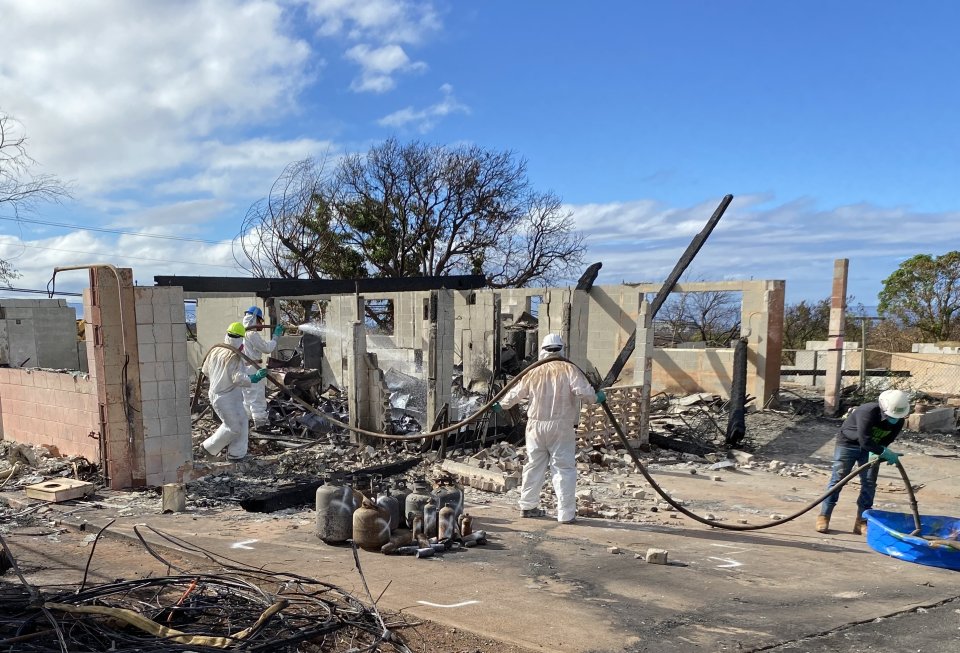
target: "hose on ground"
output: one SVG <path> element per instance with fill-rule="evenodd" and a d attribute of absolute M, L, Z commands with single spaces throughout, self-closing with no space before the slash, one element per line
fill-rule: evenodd
<path fill-rule="evenodd" d="M 808 505 L 785 517 L 760 524 L 729 524 L 705 518 L 689 510 L 671 497 L 656 481 L 648 471 L 634 448 L 629 442 L 619 422 L 605 401 L 600 404 L 622 445 L 626 449 L 638 470 L 658 495 L 679 512 L 704 525 L 731 531 L 747 531 L 760 530 L 780 525 L 796 519 L 814 508 L 840 489 L 863 471 L 881 462 L 880 457 L 857 467 Z M 353 426 L 335 419 L 294 395 L 291 390 L 277 380 L 268 372 L 266 378 L 302 408 L 337 426 L 366 436 L 393 441 L 417 441 L 431 438 L 455 431 L 477 420 L 528 373 L 541 365 L 554 361 L 562 361 L 582 370 L 571 361 L 555 353 L 532 363 L 506 384 L 503 389 L 471 415 L 460 421 L 438 430 L 405 435 L 394 435 L 375 432 Z M 895 463 L 903 481 L 909 498 L 916 531 L 911 534 L 920 534 L 921 527 L 917 501 L 906 470 L 899 461 Z M 236 354 L 251 365 L 258 367 L 262 364 L 226 344 L 215 344 L 206 354 L 203 363 L 214 349 L 222 348 Z M 199 393 L 203 373 L 201 368 L 195 392 Z"/>
<path fill-rule="evenodd" d="M 505 385 L 503 389 L 481 406 L 472 414 L 460 421 L 436 430 L 404 435 L 387 434 L 368 430 L 339 421 L 299 398 L 288 388 L 268 372 L 265 378 L 287 395 L 290 399 L 309 412 L 338 427 L 363 435 L 389 441 L 418 441 L 432 438 L 455 431 L 477 420 L 489 410 L 504 395 L 528 373 L 534 369 L 548 362 L 559 360 L 574 365 L 572 362 L 558 355 L 551 355 L 535 362 L 525 368 Z M 251 365 L 261 367 L 260 362 L 225 344 L 215 344 L 206 354 L 203 364 L 214 349 L 221 348 L 236 354 Z M 197 381 L 193 404 L 195 407 L 203 376 L 202 363 Z"/>
<path fill-rule="evenodd" d="M 601 406 L 614 429 L 621 443 L 628 452 L 637 468 L 654 490 L 659 495 L 670 505 L 678 511 L 696 521 L 709 526 L 727 530 L 740 531 L 749 531 L 770 528 L 796 519 L 821 503 L 866 469 L 880 463 L 882 459 L 877 458 L 857 467 L 805 507 L 785 517 L 760 524 L 727 524 L 702 517 L 687 509 L 664 491 L 647 470 L 636 451 L 630 444 L 615 416 L 605 401 Z M 903 480 L 910 499 L 910 503 L 916 530 L 911 534 L 918 534 L 921 529 L 919 512 L 915 494 L 905 469 L 899 461 L 895 463 Z"/>

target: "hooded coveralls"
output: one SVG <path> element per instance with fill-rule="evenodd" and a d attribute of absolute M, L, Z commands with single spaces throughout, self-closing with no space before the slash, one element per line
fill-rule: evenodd
<path fill-rule="evenodd" d="M 202 369 L 209 380 L 209 399 L 216 414 L 220 417 L 222 425 L 201 444 L 208 453 L 216 455 L 227 445 L 227 458 L 243 458 L 247 453 L 249 432 L 247 416 L 244 409 L 242 389 L 251 386 L 245 363 L 236 352 L 236 346 L 240 339 L 226 336 L 224 341 L 233 351 L 220 347 L 214 348 L 207 357 Z"/>
<path fill-rule="evenodd" d="M 247 414 L 254 422 L 254 426 L 262 426 L 268 424 L 269 420 L 265 394 L 266 382 L 258 382 L 243 388 L 243 404 Z M 276 340 L 264 340 L 258 330 L 248 330 L 243 340 L 243 352 L 252 359 L 261 360 L 262 356 L 271 354 L 277 346 Z M 257 317 L 250 313 L 245 313 L 242 322 L 245 328 L 257 324 Z M 246 368 L 247 374 L 255 374 L 259 368 L 248 364 Z"/>
<path fill-rule="evenodd" d="M 548 466 L 552 469 L 552 482 L 558 502 L 557 520 L 561 522 L 571 521 L 576 516 L 576 443 L 575 428 L 579 413 L 578 398 L 587 403 L 596 403 L 596 393 L 582 373 L 572 364 L 560 360 L 546 363 L 530 371 L 499 402 L 503 408 L 508 408 L 525 399 L 529 400 L 525 437 L 528 460 L 523 469 L 521 494 L 519 504 L 522 511 L 539 507 L 540 492 Z"/>

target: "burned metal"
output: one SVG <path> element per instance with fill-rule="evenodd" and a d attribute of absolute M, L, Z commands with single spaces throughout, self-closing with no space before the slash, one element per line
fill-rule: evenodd
<path fill-rule="evenodd" d="M 482 275 L 456 275 L 437 277 L 366 278 L 331 280 L 327 279 L 298 279 L 190 276 L 170 276 L 160 275 L 153 278 L 156 286 L 181 286 L 186 294 L 203 293 L 252 293 L 264 298 L 273 298 L 352 293 L 379 293 L 441 289 L 470 290 L 486 287 L 486 278 Z"/>
<path fill-rule="evenodd" d="M 86 576 L 77 586 L 32 587 L 17 570 L 20 586 L 3 585 L 0 604 L 0 645 L 1 649 L 43 653 L 70 650 L 78 653 L 110 650 L 118 653 L 137 652 L 246 650 L 251 651 L 411 651 L 396 630 L 407 624 L 393 617 L 389 623 L 377 609 L 372 596 L 361 599 L 329 583 L 292 573 L 259 569 L 221 558 L 199 546 L 148 527 L 147 532 L 211 561 L 219 571 L 182 569 L 162 556 L 145 538 L 144 531 L 134 528 L 146 552 L 178 574 L 89 585 Z M 15 555 L 0 535 L 0 543 L 16 565 Z M 98 534 L 89 557 L 93 559 L 102 529 Z"/>

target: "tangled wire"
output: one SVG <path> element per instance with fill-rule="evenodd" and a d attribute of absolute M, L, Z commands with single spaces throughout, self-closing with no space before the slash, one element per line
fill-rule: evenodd
<path fill-rule="evenodd" d="M 368 651 L 394 650 L 403 653 L 411 651 L 386 623 L 371 599 L 367 604 L 332 584 L 295 574 L 256 569 L 213 554 L 197 546 L 147 527 L 155 534 L 218 565 L 224 573 L 192 573 L 165 559 L 136 531 L 147 552 L 177 574 L 87 586 L 86 572 L 80 585 L 44 593 L 26 583 L 2 537 L 2 553 L 9 557 L 23 585 L 0 590 L 0 651 L 49 652 L 80 652 L 155 653 L 177 651 L 209 652 L 226 650 L 303 652 Z"/>

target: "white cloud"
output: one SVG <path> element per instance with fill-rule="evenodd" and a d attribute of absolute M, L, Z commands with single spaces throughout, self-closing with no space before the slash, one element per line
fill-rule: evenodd
<path fill-rule="evenodd" d="M 377 123 L 382 126 L 398 128 L 412 127 L 421 133 L 426 133 L 434 127 L 439 119 L 455 113 L 469 114 L 470 110 L 468 106 L 459 102 L 453 94 L 453 86 L 444 83 L 439 89 L 442 96 L 440 101 L 430 106 L 420 109 L 409 107 L 401 109 L 379 119 Z"/>
<path fill-rule="evenodd" d="M 16 236 L 0 235 L 0 259 L 8 260 L 22 275 L 11 282 L 16 288 L 45 289 L 55 267 L 109 262 L 118 266 L 133 268 L 137 282 L 141 285 L 153 285 L 153 277 L 157 275 L 195 275 L 230 276 L 242 273 L 233 258 L 232 245 L 229 241 L 210 244 L 130 236 L 113 236 L 78 230 L 71 233 L 50 238 L 22 240 Z M 81 272 L 58 275 L 56 285 L 57 291 L 78 292 L 87 286 L 87 277 Z M 0 286 L 0 295 L 7 295 Z"/>
<path fill-rule="evenodd" d="M 821 298 L 830 294 L 833 260 L 840 258 L 850 259 L 850 291 L 867 305 L 874 303 L 883 279 L 895 270 L 904 257 L 919 253 L 939 254 L 960 248 L 960 238 L 955 229 L 960 212 L 920 213 L 896 207 L 888 208 L 865 204 L 820 209 L 807 199 L 771 205 L 769 196 L 746 195 L 736 198 L 694 260 L 689 271 L 695 276 L 707 279 L 747 278 L 787 280 L 788 299 Z M 703 228 L 716 206 L 716 200 L 689 207 L 668 207 L 651 200 L 603 204 L 571 205 L 577 228 L 586 235 L 587 261 L 603 261 L 600 283 L 648 281 L 659 282 L 667 276 L 696 233 Z M 941 234 L 935 242 L 930 239 L 931 234 Z"/>
<path fill-rule="evenodd" d="M 372 39 L 388 43 L 418 43 L 429 33 L 440 28 L 439 17 L 432 3 L 421 0 L 366 0 L 362 2 L 355 0 L 307 0 L 308 15 L 320 22 L 319 33 L 323 36 L 344 35 L 353 40 Z"/>
<path fill-rule="evenodd" d="M 396 85 L 392 75 L 399 72 L 420 72 L 426 69 L 426 63 L 411 61 L 401 46 L 395 44 L 391 44 L 376 48 L 370 46 L 366 44 L 359 44 L 347 50 L 346 57 L 360 65 L 362 69 L 360 77 L 354 80 L 351 85 L 351 89 L 358 92 L 369 92 L 382 93 L 392 89 Z"/>
<path fill-rule="evenodd" d="M 274 1 L 204 0 L 195 3 L 98 1 L 79 3 L 0 0 L 0 38 L 7 53 L 17 53 L 0 67 L 0 82 L 6 111 L 22 118 L 31 137 L 31 154 L 63 178 L 76 179 L 83 192 L 98 192 L 119 181 L 165 172 L 191 162 L 202 143 L 224 127 L 251 124 L 269 113 L 288 111 L 306 80 L 311 48 L 306 42 L 285 34 L 282 7 Z"/>

